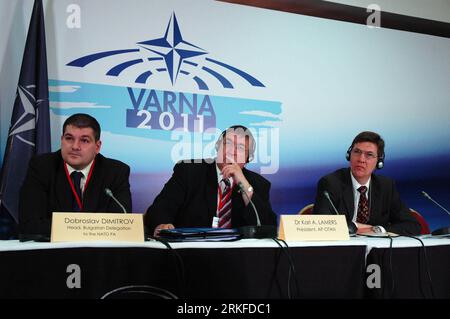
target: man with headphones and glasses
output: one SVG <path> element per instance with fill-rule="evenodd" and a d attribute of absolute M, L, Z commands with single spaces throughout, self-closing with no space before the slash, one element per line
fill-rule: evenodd
<path fill-rule="evenodd" d="M 159 230 L 186 227 L 209 227 L 232 228 L 254 225 L 256 224 L 256 217 L 252 207 L 249 203 L 250 198 L 256 208 L 262 225 L 271 225 L 276 226 L 276 215 L 273 211 L 269 200 L 270 182 L 260 175 L 245 168 L 245 164 L 253 160 L 256 146 L 254 137 L 246 127 L 239 125 L 234 125 L 222 132 L 216 144 L 217 159 L 189 160 L 180 161 L 175 165 L 173 175 L 148 209 L 144 217 L 144 223 L 153 236 L 157 236 Z"/>
<path fill-rule="evenodd" d="M 321 178 L 318 184 L 316 198 L 313 210 L 315 214 L 335 214 L 333 207 L 324 194 L 328 191 L 331 201 L 339 212 L 346 215 L 347 221 L 355 223 L 358 229 L 358 234 L 370 231 L 377 232 L 390 232 L 398 234 L 413 235 L 420 235 L 420 225 L 409 212 L 409 210 L 401 200 L 393 180 L 387 177 L 373 174 L 374 170 L 383 168 L 385 156 L 384 149 L 385 143 L 379 134 L 367 130 L 358 134 L 354 139 L 346 154 L 346 158 L 350 163 L 350 168 L 343 168 Z"/>

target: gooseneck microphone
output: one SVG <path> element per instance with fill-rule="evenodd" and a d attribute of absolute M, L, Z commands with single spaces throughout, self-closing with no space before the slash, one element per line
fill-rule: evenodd
<path fill-rule="evenodd" d="M 253 202 L 245 191 L 243 186 L 241 182 L 240 183 L 239 181 L 238 186 L 240 189 L 240 191 L 239 192 L 244 194 L 248 200 L 251 205 L 252 205 L 256 218 L 257 225 L 258 227 L 262 225 L 261 224 L 260 220 L 259 215 L 255 206 Z"/>
<path fill-rule="evenodd" d="M 125 208 L 115 197 L 112 192 L 109 188 L 105 188 L 104 190 L 106 195 L 112 198 L 121 208 L 124 214 L 127 214 L 127 212 Z"/>
<path fill-rule="evenodd" d="M 430 200 L 431 201 L 443 210 L 449 215 L 450 215 L 450 212 L 440 204 L 433 199 L 429 194 L 424 191 L 422 191 L 423 196 Z"/>
<path fill-rule="evenodd" d="M 333 209 L 336 215 L 340 215 L 333 203 L 329 194 L 327 191 L 324 191 L 323 193 L 325 197 L 326 197 Z"/>
<path fill-rule="evenodd" d="M 434 235 L 446 235 L 450 234 L 450 226 L 446 226 L 448 227 L 443 227 L 435 230 L 430 234 Z M 440 208 L 444 211 L 449 215 L 450 215 L 450 212 L 440 204 L 432 198 L 429 194 L 424 191 L 422 191 L 423 196 L 431 201 Z"/>
<path fill-rule="evenodd" d="M 241 234 L 241 238 L 276 238 L 277 234 L 276 226 L 266 225 L 261 225 L 260 219 L 256 207 L 251 199 L 245 191 L 243 186 L 241 182 L 237 184 L 239 188 L 239 192 L 245 195 L 252 207 L 256 217 L 256 226 L 243 226 L 238 228 L 238 232 Z"/>
<path fill-rule="evenodd" d="M 332 207 L 336 215 L 341 215 L 336 208 L 328 192 L 328 191 L 325 190 L 323 193 L 324 197 L 325 196 Z M 350 235 L 356 234 L 357 230 L 357 226 L 351 221 L 349 221 L 348 223 L 347 221 L 348 230 Z"/>

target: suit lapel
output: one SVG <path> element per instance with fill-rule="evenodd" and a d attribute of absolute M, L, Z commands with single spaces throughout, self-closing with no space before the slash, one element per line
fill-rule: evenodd
<path fill-rule="evenodd" d="M 374 219 L 377 219 L 377 216 L 379 216 L 381 212 L 381 211 L 380 189 L 378 180 L 375 175 L 372 175 L 371 183 L 369 191 L 369 210 L 370 208 L 369 222 Z"/>
<path fill-rule="evenodd" d="M 64 166 L 64 162 L 61 157 L 61 160 L 59 161 L 55 179 L 56 179 L 55 184 L 55 191 L 58 204 L 58 209 L 63 212 L 68 211 L 72 211 L 72 206 L 73 196 L 72 192 L 66 173 Z"/>
<path fill-rule="evenodd" d="M 348 169 L 345 174 L 344 179 L 344 192 L 343 190 L 344 204 L 346 209 L 346 213 L 350 220 L 353 218 L 354 210 L 355 209 L 354 205 L 354 201 L 353 186 L 350 174 L 350 169 Z"/>
<path fill-rule="evenodd" d="M 216 216 L 217 206 L 217 193 L 218 185 L 217 180 L 216 165 L 215 161 L 211 164 L 206 163 L 203 165 L 207 165 L 206 175 L 206 180 L 205 197 L 207 202 L 208 210 L 209 215 L 211 219 Z"/>

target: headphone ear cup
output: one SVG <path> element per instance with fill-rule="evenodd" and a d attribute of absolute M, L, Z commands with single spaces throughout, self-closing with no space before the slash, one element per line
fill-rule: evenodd
<path fill-rule="evenodd" d="M 252 149 L 250 151 L 248 158 L 247 163 L 253 161 L 254 157 L 255 150 L 256 146 L 254 138 L 252 144 Z"/>
<path fill-rule="evenodd" d="M 382 159 L 379 159 L 377 163 L 377 169 L 382 169 L 384 167 L 384 163 Z"/>
<path fill-rule="evenodd" d="M 377 169 L 382 169 L 384 167 L 384 163 L 385 155 L 383 154 L 382 156 L 378 158 L 377 165 Z"/>
<path fill-rule="evenodd" d="M 348 149 L 345 156 L 347 161 L 350 161 L 351 155 L 351 153 L 353 145 L 351 145 Z"/>

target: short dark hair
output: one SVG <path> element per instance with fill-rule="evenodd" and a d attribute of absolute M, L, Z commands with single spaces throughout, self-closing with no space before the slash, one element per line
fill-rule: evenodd
<path fill-rule="evenodd" d="M 65 121 L 63 125 L 63 135 L 64 135 L 66 127 L 66 126 L 70 125 L 74 126 L 78 128 L 92 128 L 94 132 L 94 137 L 96 142 L 100 139 L 101 129 L 99 124 L 97 120 L 93 117 L 87 114 L 82 113 L 72 114 L 69 118 L 68 117 Z"/>
<path fill-rule="evenodd" d="M 378 153 L 378 157 L 380 158 L 384 158 L 384 151 L 385 143 L 382 137 L 378 134 L 374 132 L 368 131 L 364 131 L 360 133 L 354 138 L 349 150 L 353 149 L 354 145 L 358 143 L 365 142 L 369 142 L 373 143 L 377 145 Z"/>

